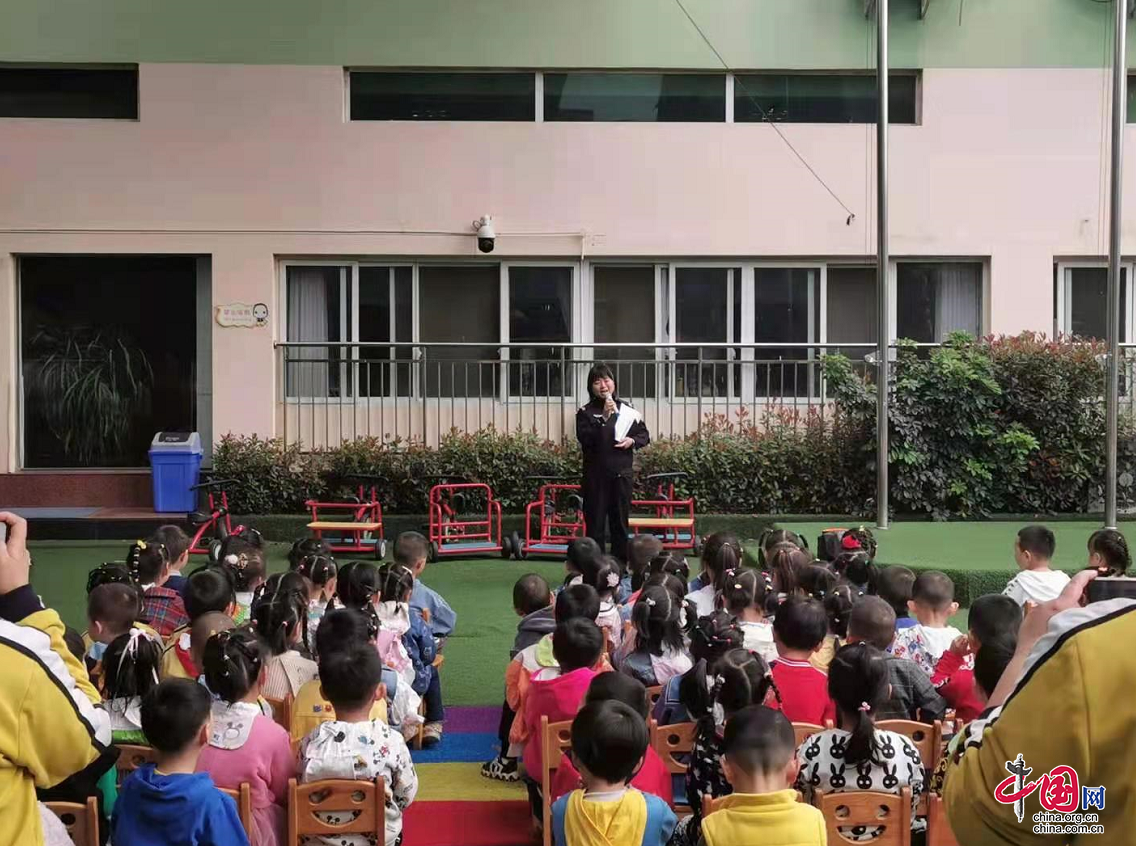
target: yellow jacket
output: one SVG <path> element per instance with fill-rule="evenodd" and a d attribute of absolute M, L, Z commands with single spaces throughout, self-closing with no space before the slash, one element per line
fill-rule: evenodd
<path fill-rule="evenodd" d="M 187 626 L 174 631 L 166 641 L 167 645 L 162 655 L 159 675 L 162 680 L 173 678 L 196 679 L 186 669 L 178 653 L 181 639 L 184 635 L 187 642 L 184 653 L 188 657 L 188 636 L 191 629 Z"/>
<path fill-rule="evenodd" d="M 822 846 L 827 843 L 825 821 L 822 813 L 816 807 L 796 801 L 797 792 L 791 788 L 768 794 L 732 794 L 721 800 L 715 811 L 702 819 L 701 829 L 706 846 Z"/>
<path fill-rule="evenodd" d="M 323 723 L 335 719 L 334 707 L 322 696 L 319 679 L 314 679 L 304 684 L 297 693 L 293 703 L 290 730 L 291 741 L 300 741 Z M 385 700 L 378 700 L 373 704 L 369 719 L 387 723 L 387 708 Z"/>
<path fill-rule="evenodd" d="M 53 786 L 90 765 L 105 752 L 111 741 L 110 717 L 98 706 L 99 696 L 78 660 L 69 652 L 63 639 L 64 627 L 56 611 L 43 609 L 29 586 L 0 597 L 2 616 L 20 621 L 0 620 L 0 755 L 0 843 L 24 846 L 41 846 L 43 838 L 34 789 Z"/>
<path fill-rule="evenodd" d="M 1121 599 L 1095 603 L 1061 613 L 1051 618 L 1047 632 L 1030 653 L 1017 686 L 1004 705 L 968 724 L 959 750 L 947 767 L 944 790 L 947 814 L 957 840 L 965 846 L 1106 843 L 1110 846 L 1136 846 L 1136 793 L 1130 786 L 1132 771 L 1132 739 L 1136 730 L 1136 709 L 1131 690 L 1136 673 L 1136 601 Z M 1081 787 L 1105 787 L 1104 809 L 1078 807 L 1075 812 L 1097 814 L 1104 829 L 1102 836 L 1035 833 L 1034 815 L 1043 811 L 1037 790 L 1025 799 L 1022 822 L 1018 821 L 1014 806 L 995 801 L 995 788 L 1010 775 L 1005 763 L 1014 762 L 1020 753 L 1030 772 L 1026 784 L 1062 765 L 1075 769 Z"/>

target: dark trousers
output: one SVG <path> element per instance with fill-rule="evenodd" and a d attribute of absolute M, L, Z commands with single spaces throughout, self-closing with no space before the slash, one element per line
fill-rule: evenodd
<path fill-rule="evenodd" d="M 609 476 L 598 472 L 584 477 L 582 488 L 586 534 L 597 542 L 601 550 L 605 550 L 605 534 L 610 536 L 610 553 L 622 562 L 626 562 L 626 550 L 629 530 L 628 521 L 633 486 L 631 475 Z"/>
<path fill-rule="evenodd" d="M 425 704 L 425 722 L 444 722 L 444 711 L 439 674 L 436 669 L 433 669 L 430 683 L 422 697 Z"/>
<path fill-rule="evenodd" d="M 498 738 L 501 745 L 500 755 L 503 757 L 508 757 L 510 731 L 515 718 L 515 711 L 509 705 L 506 700 L 502 705 L 501 714 L 498 731 Z"/>

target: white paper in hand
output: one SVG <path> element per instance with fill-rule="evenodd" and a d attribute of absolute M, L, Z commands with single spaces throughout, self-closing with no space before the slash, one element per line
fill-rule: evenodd
<path fill-rule="evenodd" d="M 626 438 L 631 427 L 635 423 L 642 420 L 642 416 L 633 408 L 626 404 L 620 404 L 617 411 L 616 420 L 614 428 L 614 441 L 618 442 Z"/>

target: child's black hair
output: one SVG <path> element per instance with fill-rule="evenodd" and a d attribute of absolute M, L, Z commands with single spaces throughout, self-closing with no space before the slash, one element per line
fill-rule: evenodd
<path fill-rule="evenodd" d="M 795 549 L 799 550 L 807 548 L 807 544 L 801 536 L 794 532 L 782 529 L 768 529 L 759 537 L 759 562 L 763 567 L 771 564 L 772 555 L 780 549 L 790 550 Z"/>
<path fill-rule="evenodd" d="M 380 577 L 378 568 L 369 562 L 361 561 L 349 561 L 339 569 L 337 580 L 336 595 L 345 607 L 363 609 L 371 607 L 375 597 L 380 594 Z"/>
<path fill-rule="evenodd" d="M 627 545 L 627 559 L 628 567 L 631 577 L 631 586 L 633 591 L 639 590 L 645 577 L 651 561 L 662 552 L 662 542 L 656 535 L 642 534 L 636 534 L 629 539 Z"/>
<path fill-rule="evenodd" d="M 416 531 L 407 531 L 402 533 L 396 538 L 393 548 L 393 562 L 412 570 L 418 562 L 428 558 L 429 546 L 427 539 L 420 533 Z"/>
<path fill-rule="evenodd" d="M 76 630 L 70 626 L 65 626 L 63 638 L 68 650 L 80 663 L 84 662 L 86 654 L 86 647 L 83 641 L 82 635 Z"/>
<path fill-rule="evenodd" d="M 398 563 L 389 563 L 379 568 L 379 591 L 384 601 L 397 602 L 409 602 L 410 596 L 413 590 L 415 581 L 413 573 L 408 567 Z"/>
<path fill-rule="evenodd" d="M 139 584 L 136 571 L 132 569 L 126 562 L 104 562 L 88 572 L 87 589 L 88 596 L 94 589 L 103 584 L 123 584 L 139 589 Z"/>
<path fill-rule="evenodd" d="M 897 617 L 907 616 L 909 612 L 908 603 L 912 598 L 912 592 L 915 579 L 915 575 L 913 571 L 903 565 L 893 565 L 885 568 L 879 573 L 877 583 L 877 594 L 891 606 Z"/>
<path fill-rule="evenodd" d="M 187 552 L 190 546 L 190 539 L 183 529 L 176 525 L 168 524 L 159 527 L 150 537 L 149 543 L 164 545 L 167 551 L 169 563 L 175 563 Z"/>
<path fill-rule="evenodd" d="M 333 579 L 337 578 L 339 570 L 336 560 L 332 556 L 325 554 L 312 554 L 302 558 L 294 568 L 293 572 L 297 573 L 317 587 L 322 587 L 326 585 Z"/>
<path fill-rule="evenodd" d="M 345 608 L 328 611 L 323 617 L 316 631 L 315 640 L 316 653 L 321 659 L 330 653 L 355 643 L 367 645 L 374 652 L 374 647 L 369 643 L 377 637 L 378 626 L 375 618 L 358 609 Z"/>
<path fill-rule="evenodd" d="M 652 585 L 644 588 L 634 606 L 632 620 L 637 637 L 636 644 L 637 649 L 659 657 L 667 651 L 680 652 L 686 649 L 681 618 L 682 605 L 675 599 L 667 589 L 661 586 Z"/>
<path fill-rule="evenodd" d="M 689 564 L 684 556 L 674 551 L 663 551 L 651 560 L 648 569 L 648 576 L 658 573 L 670 573 L 681 579 L 685 585 L 690 579 Z"/>
<path fill-rule="evenodd" d="M 204 648 L 203 665 L 206 684 L 211 692 L 222 700 L 231 704 L 243 699 L 257 684 L 267 656 L 267 648 L 256 632 L 250 628 L 244 627 L 218 633 L 208 640 Z"/>
<path fill-rule="evenodd" d="M 141 585 L 148 585 L 156 582 L 161 575 L 162 571 L 170 562 L 169 554 L 163 543 L 153 544 L 140 540 L 132 544 L 127 553 L 127 566 L 136 577 Z"/>
<path fill-rule="evenodd" d="M 796 547 L 785 544 L 776 547 L 768 557 L 768 567 L 772 577 L 774 585 L 778 592 L 788 595 L 798 590 L 799 586 L 798 575 L 801 569 L 811 564 L 812 560 L 810 556 Z"/>
<path fill-rule="evenodd" d="M 324 694 L 337 711 L 354 710 L 362 708 L 374 700 L 378 688 L 382 681 L 382 663 L 376 650 L 370 645 L 356 642 L 321 656 L 319 662 L 319 679 Z"/>
<path fill-rule="evenodd" d="M 119 699 L 145 695 L 158 684 L 163 648 L 162 642 L 139 629 L 133 629 L 117 637 L 109 644 L 103 657 L 102 693 L 105 700 Z"/>
<path fill-rule="evenodd" d="M 1009 637 L 1016 639 L 1023 617 L 1021 607 L 1010 597 L 1000 594 L 989 594 L 978 597 L 972 602 L 968 617 L 968 627 L 980 644 L 1000 638 Z"/>
<path fill-rule="evenodd" d="M 595 569 L 585 574 L 584 583 L 589 584 L 594 588 L 602 601 L 610 600 L 617 595 L 622 575 L 622 569 L 617 559 L 611 556 L 603 556 Z"/>
<path fill-rule="evenodd" d="M 274 656 L 283 654 L 293 648 L 295 632 L 300 632 L 300 643 L 307 642 L 307 611 L 308 601 L 305 593 L 292 589 L 279 590 L 282 580 L 276 583 L 277 589 L 264 595 L 252 613 L 256 628 Z"/>
<path fill-rule="evenodd" d="M 741 543 L 734 533 L 726 531 L 712 533 L 706 540 L 702 550 L 701 561 L 703 572 L 710 576 L 710 583 L 716 591 L 721 591 L 725 582 L 726 572 L 741 568 L 744 554 Z"/>
<path fill-rule="evenodd" d="M 188 616 L 191 621 L 206 613 L 215 611 L 224 612 L 235 602 L 235 593 L 231 573 L 226 569 L 215 566 L 209 566 L 194 571 L 187 578 L 183 594 L 184 605 Z"/>
<path fill-rule="evenodd" d="M 555 619 L 559 622 L 574 618 L 581 618 L 594 621 L 600 611 L 600 600 L 594 588 L 585 584 L 575 584 L 562 589 L 557 596 L 554 609 Z"/>
<path fill-rule="evenodd" d="M 815 650 L 823 641 L 828 632 L 828 618 L 823 606 L 818 600 L 792 596 L 779 606 L 773 625 L 773 631 L 777 639 L 788 648 L 796 650 Z"/>
<path fill-rule="evenodd" d="M 758 704 L 745 707 L 735 713 L 726 723 L 723 739 L 723 752 L 733 765 L 749 776 L 776 773 L 786 768 L 796 751 L 794 727 L 781 711 Z"/>
<path fill-rule="evenodd" d="M 690 654 L 693 661 L 703 660 L 711 665 L 730 650 L 742 647 L 744 643 L 744 635 L 733 616 L 725 611 L 720 610 L 698 619 L 690 631 Z"/>
<path fill-rule="evenodd" d="M 828 621 L 829 632 L 842 640 L 846 638 L 851 613 L 857 599 L 848 585 L 838 585 L 831 593 L 826 596 L 823 603 Z"/>
<path fill-rule="evenodd" d="M 842 552 L 833 562 L 833 570 L 868 595 L 877 595 L 879 573 L 878 569 L 866 552 L 862 551 Z"/>
<path fill-rule="evenodd" d="M 143 699 L 141 705 L 141 726 L 144 734 L 153 748 L 165 754 L 172 754 L 182 751 L 191 743 L 209 719 L 211 710 L 211 699 L 208 691 L 196 681 L 176 678 L 163 681 L 152 689 Z"/>
<path fill-rule="evenodd" d="M 992 695 L 1006 668 L 1016 651 L 1017 638 L 1016 633 L 1010 634 L 1003 634 L 981 643 L 975 655 L 973 672 L 975 681 L 985 695 L 987 699 Z"/>
<path fill-rule="evenodd" d="M 255 619 L 258 609 L 276 594 L 290 591 L 299 593 L 307 604 L 309 597 L 308 583 L 298 572 L 291 570 L 286 572 L 272 574 L 267 579 L 256 591 L 250 609 L 250 617 Z"/>
<path fill-rule="evenodd" d="M 125 633 L 142 616 L 142 598 L 137 589 L 130 585 L 119 583 L 105 583 L 98 586 L 88 594 L 87 611 L 88 622 L 100 622 L 113 633 Z"/>
<path fill-rule="evenodd" d="M 650 573 L 643 584 L 643 588 L 654 586 L 660 586 L 668 590 L 674 599 L 681 604 L 685 604 L 689 591 L 688 584 L 675 574 L 662 571 Z"/>
<path fill-rule="evenodd" d="M 548 582 L 540 575 L 533 573 L 522 575 L 513 586 L 513 606 L 516 611 L 523 615 L 534 613 L 548 607 L 552 602 L 552 595 Z"/>
<path fill-rule="evenodd" d="M 954 600 L 954 585 L 952 580 L 944 573 L 937 571 L 924 571 L 917 576 L 912 587 L 912 600 L 936 611 L 945 610 Z"/>
<path fill-rule="evenodd" d="M 586 703 L 573 720 L 571 732 L 571 746 L 574 760 L 589 773 L 602 780 L 615 784 L 629 782 L 637 771 L 648 746 L 648 731 L 644 718 L 623 702 L 608 700 Z"/>
<path fill-rule="evenodd" d="M 1054 533 L 1047 526 L 1034 524 L 1024 527 L 1018 531 L 1017 536 L 1018 545 L 1022 550 L 1042 559 L 1049 560 L 1053 558 L 1056 548 L 1056 539 Z"/>
<path fill-rule="evenodd" d="M 738 615 L 748 608 L 755 607 L 764 613 L 767 597 L 772 590 L 772 584 L 765 573 L 749 568 L 742 568 L 732 572 L 725 580 L 722 590 L 722 597 L 725 607 L 731 614 Z"/>
<path fill-rule="evenodd" d="M 838 582 L 836 574 L 828 568 L 818 564 L 810 564 L 797 569 L 797 586 L 805 595 L 823 602 L 835 589 Z"/>
<path fill-rule="evenodd" d="M 855 604 L 849 616 L 848 633 L 857 637 L 883 651 L 889 648 L 895 636 L 896 616 L 894 610 L 882 597 L 868 595 Z"/>
<path fill-rule="evenodd" d="M 604 672 L 595 676 L 589 685 L 584 699 L 585 703 L 614 700 L 624 703 L 638 713 L 645 721 L 648 717 L 650 706 L 646 688 L 641 682 L 629 675 L 618 672 Z"/>
<path fill-rule="evenodd" d="M 574 573 L 586 576 L 590 572 L 595 572 L 603 558 L 603 552 L 595 540 L 586 536 L 575 538 L 568 543 L 566 553 L 566 566 Z"/>
<path fill-rule="evenodd" d="M 265 578 L 267 570 L 262 547 L 234 535 L 227 538 L 222 543 L 220 562 L 232 575 L 234 589 L 238 592 L 249 592 Z"/>
<path fill-rule="evenodd" d="M 331 557 L 332 552 L 330 544 L 322 538 L 310 537 L 304 537 L 293 542 L 288 554 L 289 567 L 294 570 L 305 557 L 318 555 Z"/>
<path fill-rule="evenodd" d="M 882 763 L 875 738 L 874 716 L 887 701 L 889 688 L 889 671 L 885 654 L 865 642 L 841 647 L 834 656 L 829 668 L 828 692 L 845 718 L 854 722 L 843 759 L 847 765 L 857 765 L 866 761 Z"/>
<path fill-rule="evenodd" d="M 698 661 L 692 670 L 683 676 L 679 685 L 680 700 L 703 731 L 712 731 L 715 727 L 714 706 L 720 705 L 726 717 L 748 706 L 762 704 L 771 690 L 778 701 L 782 701 L 769 667 L 759 655 L 741 647 L 728 652 L 712 664 L 702 660 Z"/>
<path fill-rule="evenodd" d="M 1089 538 L 1087 546 L 1089 553 L 1097 553 L 1101 555 L 1109 571 L 1109 575 L 1120 575 L 1125 574 L 1131 565 L 1131 558 L 1126 540 L 1123 534 L 1115 530 L 1109 529 L 1102 529 L 1094 532 Z"/>
<path fill-rule="evenodd" d="M 580 617 L 558 622 L 552 637 L 552 652 L 563 674 L 582 668 L 595 666 L 603 654 L 604 638 L 602 630 L 592 621 Z"/>

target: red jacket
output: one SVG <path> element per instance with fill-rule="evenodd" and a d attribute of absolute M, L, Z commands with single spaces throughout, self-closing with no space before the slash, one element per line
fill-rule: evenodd
<path fill-rule="evenodd" d="M 835 704 L 828 695 L 826 674 L 812 666 L 809 662 L 777 658 L 771 665 L 773 680 L 780 694 L 781 704 L 780 709 L 791 722 L 814 724 L 824 726 L 827 720 L 835 720 Z M 771 704 L 776 708 L 776 702 Z"/>
<path fill-rule="evenodd" d="M 931 680 L 938 692 L 956 712 L 956 718 L 963 722 L 969 722 L 979 716 L 985 707 L 975 692 L 973 669 L 967 666 L 964 658 L 957 655 L 948 648 L 941 656 L 935 667 Z"/>
<path fill-rule="evenodd" d="M 652 747 L 648 746 L 642 767 L 629 784 L 644 793 L 655 795 L 673 807 L 673 782 L 672 777 L 662 760 Z M 554 802 L 560 797 L 583 786 L 580 777 L 569 755 L 562 754 L 558 767 L 552 779 L 550 802 Z"/>
<path fill-rule="evenodd" d="M 591 668 L 582 668 L 545 680 L 541 680 L 542 670 L 533 675 L 524 705 L 524 723 L 528 734 L 523 753 L 523 759 L 526 771 L 530 778 L 539 780 L 542 776 L 541 716 L 547 716 L 549 723 L 554 723 L 572 720 L 580 709 L 588 687 L 597 673 Z"/>

